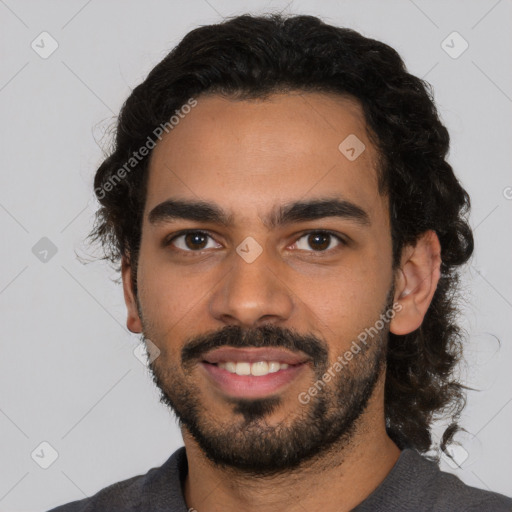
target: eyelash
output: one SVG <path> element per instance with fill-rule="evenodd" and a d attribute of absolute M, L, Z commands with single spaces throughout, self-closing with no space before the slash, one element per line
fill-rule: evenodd
<path fill-rule="evenodd" d="M 164 240 L 164 247 L 171 246 L 173 250 L 189 255 L 194 255 L 201 254 L 210 249 L 194 250 L 185 250 L 174 247 L 172 243 L 177 239 L 188 234 L 199 234 L 214 239 L 214 238 L 209 232 L 201 230 L 184 230 L 174 234 L 171 238 Z M 346 246 L 349 244 L 340 235 L 328 230 L 311 230 L 301 234 L 295 241 L 294 243 L 308 235 L 315 234 L 329 235 L 337 240 L 341 246 Z M 339 246 L 334 248 L 320 251 L 306 251 L 316 255 L 328 254 L 340 248 Z"/>

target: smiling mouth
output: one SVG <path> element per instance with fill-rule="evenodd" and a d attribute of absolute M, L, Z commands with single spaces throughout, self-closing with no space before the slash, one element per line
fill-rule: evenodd
<path fill-rule="evenodd" d="M 311 360 L 304 352 L 294 352 L 280 347 L 251 347 L 239 348 L 228 346 L 224 346 L 212 350 L 203 356 L 200 366 L 211 384 L 225 395 L 242 398 L 261 398 L 281 391 L 290 384 L 305 371 Z"/>
<path fill-rule="evenodd" d="M 224 361 L 216 363 L 209 363 L 207 360 L 202 362 L 206 364 L 211 364 L 223 369 L 232 374 L 235 374 L 239 376 L 264 376 L 284 370 L 288 369 L 291 366 L 297 366 L 304 363 L 300 363 L 293 365 L 286 363 L 282 363 L 278 361 L 267 361 L 266 360 L 253 362 L 245 361 Z"/>

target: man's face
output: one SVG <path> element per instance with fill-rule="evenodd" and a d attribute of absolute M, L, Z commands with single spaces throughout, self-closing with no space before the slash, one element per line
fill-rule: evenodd
<path fill-rule="evenodd" d="M 375 151 L 366 134 L 362 109 L 350 99 L 315 93 L 274 95 L 265 101 L 236 101 L 214 96 L 197 97 L 198 105 L 155 147 L 151 160 L 137 272 L 140 321 L 133 311 L 128 323 L 135 332 L 141 325 L 144 335 L 162 351 L 151 365 L 155 380 L 162 392 L 162 400 L 174 409 L 187 435 L 191 433 L 210 460 L 253 472 L 266 473 L 288 469 L 328 449 L 336 440 L 347 442 L 363 412 L 382 391 L 387 325 L 363 345 L 357 336 L 376 323 L 393 301 L 392 251 L 387 198 L 379 195 Z M 210 204 L 226 215 L 225 224 L 196 207 L 190 209 L 159 206 L 168 200 Z M 330 200 L 343 202 L 337 212 L 316 206 L 285 212 L 295 203 Z M 303 396 L 330 368 L 332 374 L 307 401 Z M 352 348 L 354 339 L 361 349 L 348 361 L 343 355 Z M 339 356 L 345 361 L 341 370 L 332 369 Z M 180 211 L 186 218 L 168 215 Z"/>

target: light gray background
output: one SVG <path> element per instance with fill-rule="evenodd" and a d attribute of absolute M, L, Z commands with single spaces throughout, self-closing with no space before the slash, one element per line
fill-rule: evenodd
<path fill-rule="evenodd" d="M 462 423 L 471 434 L 460 438 L 468 456 L 458 455 L 462 468 L 452 469 L 443 461 L 442 468 L 456 473 L 468 484 L 512 495 L 510 429 L 512 417 L 511 343 L 512 275 L 510 268 L 512 199 L 511 148 L 512 70 L 511 0 L 467 1 L 303 1 L 283 2 L 209 0 L 171 1 L 26 1 L 0 0 L 0 66 L 1 150 L 0 215 L 2 242 L 0 282 L 1 339 L 0 370 L 0 511 L 41 511 L 62 503 L 92 495 L 105 485 L 142 473 L 164 462 L 183 442 L 173 416 L 158 401 L 158 394 L 145 367 L 132 355 L 140 339 L 126 330 L 122 288 L 111 281 L 115 274 L 103 263 L 80 264 L 75 254 L 88 255 L 83 241 L 90 228 L 96 206 L 92 192 L 93 174 L 102 157 L 103 134 L 134 86 L 194 27 L 219 21 L 224 16 L 280 10 L 317 15 L 336 25 L 347 26 L 392 45 L 402 55 L 410 71 L 432 82 L 438 107 L 452 137 L 450 161 L 473 200 L 471 223 L 475 229 L 476 254 L 464 277 L 464 324 L 468 330 L 467 365 L 462 372 L 466 382 L 481 391 L 470 393 Z M 58 452 L 58 459 L 47 469 L 40 468 L 30 455 L 45 440 Z M 49 32 L 60 47 L 44 60 L 30 46 L 43 30 Z M 469 43 L 469 48 L 455 60 L 440 45 L 455 30 Z M 31 250 L 42 237 L 48 237 L 59 251 L 42 263 Z M 50 455 L 44 448 L 39 460 Z"/>

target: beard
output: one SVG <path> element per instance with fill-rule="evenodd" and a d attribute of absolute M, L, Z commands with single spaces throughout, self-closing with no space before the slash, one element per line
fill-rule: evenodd
<path fill-rule="evenodd" d="M 217 467 L 235 469 L 254 476 L 271 476 L 285 473 L 321 458 L 333 450 L 341 451 L 350 444 L 356 430 L 358 420 L 364 412 L 381 376 L 385 372 L 386 344 L 389 328 L 387 322 L 376 336 L 360 347 L 360 351 L 340 370 L 332 372 L 327 343 L 312 335 L 302 335 L 291 330 L 268 324 L 255 329 L 243 329 L 235 325 L 229 325 L 220 330 L 189 339 L 185 343 L 181 352 L 181 363 L 176 363 L 165 359 L 165 344 L 156 337 L 150 339 L 162 349 L 162 356 L 149 363 L 154 382 L 161 392 L 160 401 L 175 413 L 181 429 L 185 428 L 195 440 L 206 457 Z M 313 382 L 318 384 L 330 368 L 332 377 L 329 383 L 324 382 L 321 389 L 305 403 L 297 398 L 297 410 L 293 412 L 294 417 L 275 425 L 269 424 L 267 420 L 285 401 L 278 395 L 253 399 L 226 397 L 222 398 L 232 407 L 231 419 L 223 422 L 209 414 L 200 390 L 194 383 L 193 370 L 206 352 L 222 346 L 241 348 L 258 347 L 275 347 L 287 349 L 293 352 L 302 351 L 312 359 L 315 378 Z M 390 310 L 394 290 L 390 290 L 383 313 Z"/>

